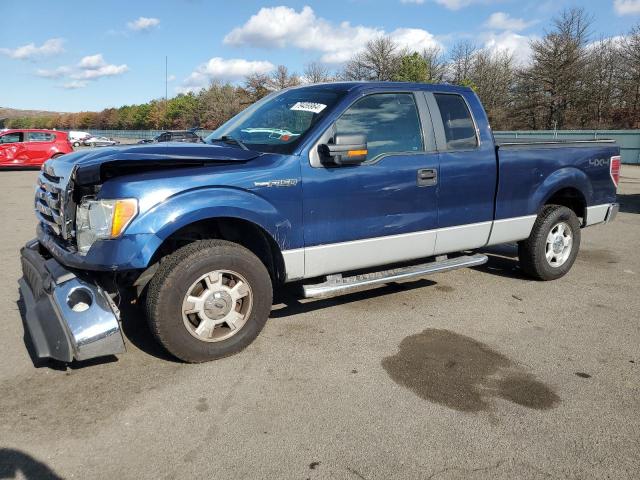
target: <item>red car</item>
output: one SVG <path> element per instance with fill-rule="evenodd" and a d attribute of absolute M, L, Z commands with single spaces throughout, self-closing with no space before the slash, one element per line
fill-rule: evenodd
<path fill-rule="evenodd" d="M 68 139 L 67 133 L 58 131 L 33 129 L 11 129 L 0 133 L 0 167 L 35 167 L 39 168 L 46 160 L 68 153 L 73 152 L 73 148 Z"/>

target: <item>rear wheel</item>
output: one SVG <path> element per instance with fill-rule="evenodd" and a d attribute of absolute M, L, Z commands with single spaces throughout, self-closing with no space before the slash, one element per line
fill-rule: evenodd
<path fill-rule="evenodd" d="M 546 205 L 538 216 L 529 238 L 519 243 L 519 258 L 521 267 L 525 273 L 539 280 L 553 280 L 564 276 L 571 268 L 578 254 L 581 238 L 580 223 L 575 213 L 567 207 L 556 205 Z"/>
<path fill-rule="evenodd" d="M 220 240 L 209 240 L 195 242 L 177 251 L 162 261 L 160 266 L 150 283 L 146 298 L 147 318 L 152 331 L 157 339 L 171 354 L 186 362 L 201 362 L 228 356 L 241 350 L 251 343 L 261 331 L 269 315 L 272 303 L 272 287 L 269 274 L 265 266 L 252 252 L 237 244 Z"/>

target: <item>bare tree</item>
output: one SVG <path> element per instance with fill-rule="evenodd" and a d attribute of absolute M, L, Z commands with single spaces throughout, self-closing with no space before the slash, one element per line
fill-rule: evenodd
<path fill-rule="evenodd" d="M 264 74 L 255 73 L 245 77 L 244 84 L 244 89 L 247 93 L 251 101 L 254 102 L 266 96 L 269 92 L 269 84 L 270 80 L 268 76 Z"/>
<path fill-rule="evenodd" d="M 330 71 L 328 67 L 324 64 L 317 62 L 311 62 L 306 65 L 304 71 L 303 78 L 306 83 L 317 83 L 328 82 L 333 79 Z"/>
<path fill-rule="evenodd" d="M 475 54 L 477 50 L 476 46 L 471 42 L 467 40 L 456 42 L 452 49 L 449 58 L 449 72 L 448 76 L 450 81 L 455 84 L 464 84 L 470 80 Z"/>
<path fill-rule="evenodd" d="M 510 52 L 492 52 L 485 49 L 475 52 L 471 68 L 468 74 L 468 79 L 473 85 L 476 92 L 482 100 L 492 125 L 495 128 L 502 129 L 509 125 L 511 112 L 511 90 L 514 80 L 515 72 L 513 56 Z"/>
<path fill-rule="evenodd" d="M 605 128 L 609 122 L 611 110 L 614 106 L 616 93 L 618 88 L 616 76 L 617 66 L 620 62 L 620 54 L 619 47 L 612 38 L 604 38 L 588 47 L 587 52 L 586 65 L 584 69 L 584 74 L 581 80 L 580 91 L 575 106 L 575 112 L 570 114 L 573 123 L 583 127 Z"/>
<path fill-rule="evenodd" d="M 619 76 L 621 88 L 621 105 L 627 119 L 625 123 L 626 128 L 640 128 L 640 24 L 638 24 L 623 38 L 620 48 L 621 66 Z"/>
<path fill-rule="evenodd" d="M 344 80 L 367 80 L 390 81 L 395 77 L 400 65 L 401 57 L 404 53 L 394 41 L 389 36 L 381 36 L 377 38 L 369 41 L 362 52 L 357 53 L 345 66 L 341 76 Z"/>
<path fill-rule="evenodd" d="M 446 72 L 446 62 L 445 62 L 442 50 L 439 46 L 434 46 L 423 50 L 422 54 L 421 54 L 427 66 L 427 83 L 442 83 Z"/>
<path fill-rule="evenodd" d="M 546 129 L 561 128 L 565 125 L 566 113 L 577 103 L 587 60 L 586 47 L 589 37 L 589 30 L 592 20 L 582 8 L 573 8 L 562 12 L 560 16 L 553 20 L 553 29 L 541 39 L 531 43 L 533 54 L 533 62 L 530 73 L 543 90 L 545 97 L 545 108 L 546 112 L 543 125 Z"/>
<path fill-rule="evenodd" d="M 269 79 L 268 87 L 272 90 L 281 90 L 293 86 L 300 85 L 301 81 L 297 74 L 293 73 L 290 74 L 288 68 L 283 65 L 278 65 L 278 66 Z"/>

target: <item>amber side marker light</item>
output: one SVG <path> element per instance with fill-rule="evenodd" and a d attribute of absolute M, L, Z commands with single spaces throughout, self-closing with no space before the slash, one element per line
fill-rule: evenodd
<path fill-rule="evenodd" d="M 122 200 L 117 200 L 115 204 L 111 230 L 111 237 L 114 238 L 119 236 L 124 230 L 130 222 L 136 215 L 138 211 L 137 201 L 134 199 L 124 199 Z"/>
<path fill-rule="evenodd" d="M 347 157 L 350 157 L 367 155 L 368 151 L 369 150 L 351 150 L 347 152 Z"/>

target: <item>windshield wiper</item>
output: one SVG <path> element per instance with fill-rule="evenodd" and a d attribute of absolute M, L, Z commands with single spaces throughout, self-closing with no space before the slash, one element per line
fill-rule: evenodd
<path fill-rule="evenodd" d="M 233 137 L 228 135 L 223 136 L 219 138 L 213 139 L 210 141 L 218 141 L 231 144 L 235 144 L 242 148 L 243 150 L 247 150 L 248 151 L 249 149 L 244 143 L 237 139 Z"/>

